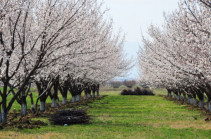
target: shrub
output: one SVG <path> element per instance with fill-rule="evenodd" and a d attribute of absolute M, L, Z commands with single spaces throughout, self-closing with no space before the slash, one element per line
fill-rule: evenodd
<path fill-rule="evenodd" d="M 122 90 L 121 95 L 154 95 L 153 91 L 148 89 L 142 89 L 138 87 L 133 90 L 135 91 L 133 91 L 130 89 L 126 89 Z"/>

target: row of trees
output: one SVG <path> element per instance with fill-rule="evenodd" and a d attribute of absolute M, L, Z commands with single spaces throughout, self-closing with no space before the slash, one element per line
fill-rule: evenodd
<path fill-rule="evenodd" d="M 118 80 L 112 80 L 114 81 L 110 81 L 109 84 L 112 84 L 110 85 L 114 88 L 118 88 L 123 85 L 129 88 L 131 88 L 137 84 L 138 83 L 134 80 L 126 80 L 122 81 Z"/>
<path fill-rule="evenodd" d="M 80 94 L 85 91 L 86 96 L 92 92 L 99 90 L 99 84 L 123 74 L 130 68 L 129 63 L 122 52 L 124 37 L 121 33 L 115 34 L 112 31 L 112 20 L 108 21 L 103 18 L 106 12 L 102 10 L 102 4 L 96 0 L 26 0 L 0 0 L 0 7 L 0 81 L 3 86 L 0 92 L 0 120 L 3 124 L 7 122 L 7 115 L 16 100 L 22 107 L 22 116 L 26 115 L 27 102 L 26 99 L 29 94 L 31 84 L 36 84 L 39 96 L 36 102 L 40 101 L 40 110 L 45 111 L 45 101 L 49 95 L 52 100 L 52 107 L 56 107 L 56 101 L 58 97 L 58 91 L 59 89 L 63 97 L 63 104 L 66 104 L 67 92 L 71 91 L 73 102 L 80 99 Z M 32 95 L 29 96 L 33 99 Z"/>
<path fill-rule="evenodd" d="M 148 84 L 152 86 L 161 87 L 165 87 L 168 91 L 168 95 L 171 95 L 171 92 L 173 92 L 175 97 L 182 100 L 181 95 L 183 95 L 183 100 L 188 102 L 194 105 L 197 105 L 197 98 L 199 99 L 201 108 L 204 108 L 204 101 L 206 97 L 207 103 L 207 109 L 211 112 L 211 42 L 211 30 L 210 26 L 211 18 L 211 2 L 208 0 L 181 0 L 179 4 L 179 9 L 170 14 L 165 16 L 165 23 L 162 28 L 157 27 L 153 25 L 150 26 L 148 32 L 150 39 L 143 38 L 144 48 L 140 48 L 139 53 L 139 63 L 141 70 L 140 76 L 143 81 Z"/>

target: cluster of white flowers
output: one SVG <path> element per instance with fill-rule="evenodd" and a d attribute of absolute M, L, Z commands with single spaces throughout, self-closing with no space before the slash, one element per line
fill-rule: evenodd
<path fill-rule="evenodd" d="M 200 107 L 204 108 L 204 99 L 207 98 L 207 109 L 211 111 L 211 51 L 211 44 L 210 46 L 211 38 L 211 25 L 210 27 L 211 19 L 211 6 L 210 1 L 206 0 L 182 0 L 179 4 L 179 9 L 170 14 L 165 17 L 165 23 L 162 28 L 157 27 L 153 25 L 149 27 L 149 33 L 150 39 L 143 38 L 144 48 L 140 48 L 139 53 L 140 77 L 142 81 L 149 85 L 157 87 L 162 87 L 167 88 L 169 95 L 172 91 L 178 99 L 181 99 L 181 93 L 183 96 L 184 100 L 186 100 L 186 95 L 188 95 L 188 101 L 194 105 L 197 105 L 197 101 L 196 98 L 198 97 L 200 101 Z"/>
<path fill-rule="evenodd" d="M 47 99 L 43 96 L 51 96 L 52 100 L 56 100 L 58 89 L 61 90 L 68 88 L 76 88 L 74 90 L 80 94 L 82 90 L 78 88 L 86 87 L 83 85 L 89 83 L 94 89 L 99 84 L 115 77 L 123 75 L 128 69 L 130 64 L 125 58 L 122 52 L 124 39 L 124 36 L 120 33 L 116 35 L 112 32 L 112 20 L 108 22 L 104 17 L 105 11 L 102 10 L 102 3 L 96 0 L 26 0 L 1 0 L 0 3 L 0 58 L 0 82 L 3 86 L 3 91 L 0 91 L 1 100 L 0 105 L 2 109 L 2 121 L 6 122 L 6 115 L 16 100 L 22 105 L 26 105 L 27 88 L 30 88 L 30 83 L 35 83 L 37 86 L 40 100 Z M 14 95 L 8 103 L 7 97 L 10 94 Z M 51 93 L 52 86 L 55 90 Z M 17 92 L 13 90 L 17 88 Z M 71 92 L 73 96 L 75 92 Z"/>

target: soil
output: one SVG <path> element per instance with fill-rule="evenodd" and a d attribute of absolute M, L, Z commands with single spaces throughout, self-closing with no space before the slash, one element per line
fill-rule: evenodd
<path fill-rule="evenodd" d="M 20 112 L 12 111 L 8 114 L 8 122 L 5 124 L 0 124 L 0 130 L 1 130 L 6 127 L 10 129 L 16 129 L 14 128 L 23 129 L 30 129 L 39 128 L 42 126 L 47 126 L 48 124 L 42 121 L 38 120 L 31 120 L 34 118 L 38 118 L 47 117 L 48 120 L 50 116 L 50 115 L 54 113 L 59 110 L 63 109 L 76 108 L 80 106 L 88 106 L 88 103 L 92 103 L 96 100 L 99 100 L 105 97 L 106 96 L 102 96 L 98 97 L 94 98 L 96 99 L 82 100 L 81 102 L 73 103 L 70 102 L 65 105 L 62 105 L 60 101 L 57 108 L 51 108 L 51 104 L 46 104 L 46 110 L 47 111 L 43 112 L 38 111 L 37 113 L 33 114 L 32 115 L 32 111 L 29 109 L 27 109 L 28 115 L 24 117 L 21 117 L 21 113 Z"/>

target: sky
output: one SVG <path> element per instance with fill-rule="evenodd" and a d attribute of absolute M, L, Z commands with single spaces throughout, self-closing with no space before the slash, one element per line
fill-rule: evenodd
<path fill-rule="evenodd" d="M 136 61 L 137 53 L 138 50 L 141 45 L 141 34 L 146 35 L 147 31 L 147 29 L 151 24 L 155 25 L 160 26 L 164 23 L 164 19 L 163 15 L 164 11 L 166 14 L 170 13 L 178 8 L 178 4 L 179 0 L 104 0 L 104 4 L 109 10 L 107 14 L 107 15 L 113 19 L 114 27 L 114 32 L 118 32 L 120 28 L 122 32 L 126 34 L 126 38 L 124 47 L 124 51 L 127 53 L 128 57 L 132 57 L 134 58 L 134 62 Z M 138 77 L 138 67 L 137 65 L 128 73 L 127 78 L 137 79 Z"/>

